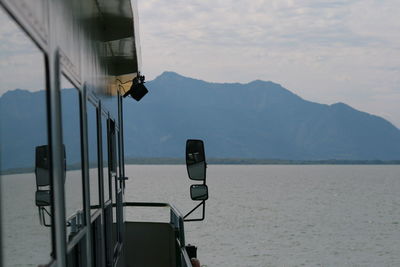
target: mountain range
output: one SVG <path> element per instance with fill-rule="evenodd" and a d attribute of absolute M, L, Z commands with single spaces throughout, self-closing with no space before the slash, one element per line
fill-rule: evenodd
<path fill-rule="evenodd" d="M 236 83 L 211 83 L 182 76 L 173 72 L 165 72 L 155 79 L 146 83 L 149 92 L 139 103 L 129 97 L 124 99 L 124 118 L 125 154 L 127 158 L 162 158 L 166 157 L 183 158 L 186 138 L 204 139 L 207 157 L 220 158 L 273 159 L 294 160 L 400 160 L 400 130 L 383 118 L 359 111 L 343 103 L 328 105 L 316 103 L 305 100 L 276 83 L 257 80 L 246 84 Z M 0 97 L 1 148 L 2 168 L 18 168 L 30 166 L 33 161 L 33 149 L 28 144 L 44 143 L 46 139 L 43 135 L 45 124 L 43 91 L 33 92 L 18 89 L 6 93 Z M 68 142 L 78 142 L 80 138 L 74 138 Z M 66 97 L 64 101 L 72 101 L 73 98 Z"/>
<path fill-rule="evenodd" d="M 400 130 L 383 118 L 356 110 L 343 103 L 328 105 L 315 103 L 305 100 L 276 83 L 257 80 L 246 84 L 234 83 L 212 83 L 185 77 L 173 72 L 165 72 L 154 80 L 146 83 L 149 93 L 139 103 L 127 97 L 124 102 L 126 156 L 131 157 L 183 157 L 185 140 L 189 138 L 204 139 L 208 156 L 218 158 L 251 158 L 305 160 L 343 159 L 348 160 L 387 160 L 400 159 Z"/>

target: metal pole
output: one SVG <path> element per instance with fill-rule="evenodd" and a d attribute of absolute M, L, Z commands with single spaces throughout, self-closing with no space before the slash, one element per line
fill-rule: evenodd
<path fill-rule="evenodd" d="M 85 261 L 86 266 L 91 267 L 92 265 L 92 251 L 91 244 L 92 236 L 91 225 L 90 202 L 90 196 L 89 169 L 90 165 L 88 155 L 88 141 L 87 118 L 87 104 L 86 86 L 83 87 L 83 92 L 81 95 L 81 125 L 82 155 L 83 180 L 84 202 L 84 213 L 86 232 L 86 263 Z"/>
<path fill-rule="evenodd" d="M 55 239 L 55 256 L 58 267 L 66 267 L 66 224 L 65 207 L 64 184 L 64 155 L 62 147 L 61 105 L 60 94 L 60 56 L 58 50 L 54 49 L 52 53 L 49 53 L 49 80 L 50 124 L 50 141 L 52 164 L 51 172 L 52 176 L 53 186 L 53 228 Z M 51 11 L 50 16 L 54 13 Z"/>

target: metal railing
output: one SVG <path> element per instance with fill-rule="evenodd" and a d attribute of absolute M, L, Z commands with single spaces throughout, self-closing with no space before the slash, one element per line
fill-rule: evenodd
<path fill-rule="evenodd" d="M 170 209 L 170 223 L 174 230 L 176 243 L 177 253 L 176 257 L 177 261 L 177 266 L 182 267 L 192 267 L 189 257 L 186 251 L 185 243 L 184 220 L 183 216 L 174 206 L 167 203 L 147 202 L 126 202 L 122 205 L 125 207 L 156 207 L 160 208 L 165 207 Z"/>

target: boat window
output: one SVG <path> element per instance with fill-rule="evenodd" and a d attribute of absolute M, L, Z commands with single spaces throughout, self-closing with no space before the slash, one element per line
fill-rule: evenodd
<path fill-rule="evenodd" d="M 116 96 L 104 96 L 100 95 L 102 103 L 103 107 L 103 108 L 109 112 L 111 118 L 118 118 L 118 97 Z"/>
<path fill-rule="evenodd" d="M 109 142 L 110 162 L 111 183 L 112 197 L 112 203 L 115 204 L 117 203 L 117 197 L 118 188 L 117 190 L 118 164 L 117 135 L 117 131 L 115 121 L 110 119 L 109 122 L 109 134 L 108 138 Z M 119 231 L 119 226 L 120 225 L 116 224 L 116 232 L 113 232 L 112 237 L 112 245 L 116 245 L 117 241 L 117 237 L 116 233 L 120 232 Z M 117 213 L 117 209 L 116 205 L 111 209 L 113 210 L 112 215 L 112 219 L 114 223 L 116 223 Z"/>
<path fill-rule="evenodd" d="M 103 158 L 103 175 L 104 195 L 104 200 L 105 202 L 109 200 L 110 199 L 110 195 L 109 172 L 108 164 L 109 160 L 108 155 L 108 128 L 107 119 L 108 118 L 103 115 L 101 120 L 102 134 L 102 148 L 103 154 L 102 152 Z"/>
<path fill-rule="evenodd" d="M 125 175 L 123 165 L 124 167 L 124 158 L 123 151 L 124 153 L 123 146 L 124 145 L 123 143 L 122 134 L 120 133 L 118 134 L 118 138 L 119 162 L 119 166 L 120 170 L 119 171 L 119 175 L 120 177 L 124 177 Z M 122 109 L 123 109 L 122 102 L 122 96 L 119 95 L 118 98 L 118 105 L 121 112 L 118 117 L 119 127 L 122 131 L 123 128 L 123 124 Z M 125 182 L 121 181 L 120 184 L 121 188 L 124 186 Z"/>
<path fill-rule="evenodd" d="M 110 172 L 114 175 L 118 174 L 117 173 L 117 161 L 116 138 L 116 126 L 114 120 L 109 119 L 109 132 L 108 130 L 109 136 L 108 134 L 109 149 L 110 157 L 109 155 L 110 165 Z"/>
<path fill-rule="evenodd" d="M 91 214 L 93 214 L 99 207 L 92 207 L 100 204 L 99 191 L 99 183 L 98 160 L 98 137 L 97 114 L 97 108 L 89 101 L 87 101 L 87 115 L 88 137 L 88 144 L 89 166 L 89 172 L 90 192 L 90 196 Z"/>
<path fill-rule="evenodd" d="M 112 203 L 115 204 L 116 204 L 116 195 L 117 191 L 116 184 L 116 176 L 114 175 L 111 180 L 112 186 Z M 116 206 L 115 206 L 111 209 L 113 210 L 112 215 L 113 223 L 116 223 Z M 117 243 L 116 242 L 116 236 L 117 235 L 113 234 L 113 244 Z"/>
<path fill-rule="evenodd" d="M 116 157 L 115 159 L 117 168 L 116 173 L 116 175 L 114 179 L 113 190 L 113 203 L 117 204 L 113 208 L 113 222 L 116 223 L 116 231 L 114 235 L 113 236 L 113 240 L 114 244 L 121 241 L 119 237 L 119 233 L 121 232 L 120 223 L 119 225 L 118 220 L 122 220 L 122 216 L 119 212 L 119 205 L 122 204 L 117 202 L 121 200 L 118 198 L 118 194 L 122 194 L 121 191 L 121 187 L 119 179 L 120 175 L 119 170 L 120 170 L 119 165 L 119 151 L 118 147 L 119 141 L 118 135 L 119 133 L 117 129 L 116 132 L 116 144 L 115 148 L 116 152 Z"/>
<path fill-rule="evenodd" d="M 3 262 L 0 262 L 0 266 L 36 266 L 50 262 L 52 257 L 51 227 L 44 226 L 40 221 L 39 209 L 36 205 L 35 196 L 37 191 L 41 190 L 44 196 L 51 196 L 51 183 L 48 169 L 42 169 L 45 179 L 42 180 L 41 187 L 37 185 L 35 171 L 35 156 L 37 147 L 42 147 L 44 152 L 48 147 L 48 138 L 46 98 L 47 98 L 45 63 L 45 57 L 32 41 L 14 22 L 4 11 L 0 8 L 0 99 L 0 202 L 1 218 L 0 225 Z M 51 199 L 47 197 L 42 210 L 46 225 L 51 225 Z"/>
<path fill-rule="evenodd" d="M 117 167 L 116 162 L 117 164 L 116 158 L 117 160 L 116 145 L 116 141 L 115 143 L 116 138 L 115 133 L 115 127 L 111 127 L 113 128 L 110 140 L 110 145 L 111 143 L 110 150 L 112 151 L 111 155 L 112 155 L 111 159 L 113 168 L 114 169 L 112 173 L 111 181 L 111 185 L 112 195 L 111 194 L 112 201 L 115 205 L 116 202 L 117 188 L 117 183 L 116 183 L 118 175 L 116 167 Z M 115 207 L 113 208 L 114 212 L 114 216 L 113 214 L 114 221 L 115 223 Z M 111 125 L 113 125 L 112 122 Z"/>
<path fill-rule="evenodd" d="M 61 80 L 62 127 L 63 137 L 63 143 L 65 147 L 66 161 L 65 199 L 66 211 L 66 216 L 68 221 L 67 226 L 67 234 L 71 233 L 72 227 L 71 221 L 78 219 L 80 211 L 83 211 L 83 185 L 81 163 L 81 139 L 80 106 L 80 92 L 63 76 Z"/>
<path fill-rule="evenodd" d="M 118 178 L 121 177 L 120 168 L 120 148 L 119 150 L 120 143 L 119 132 L 120 131 L 116 130 L 116 164 L 117 168 L 116 173 Z M 119 190 L 121 187 L 119 180 L 117 178 L 117 189 Z"/>

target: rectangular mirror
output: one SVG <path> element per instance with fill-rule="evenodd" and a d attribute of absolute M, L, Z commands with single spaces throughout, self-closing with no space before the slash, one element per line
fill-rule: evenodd
<path fill-rule="evenodd" d="M 206 176 L 206 164 L 205 157 L 204 144 L 202 140 L 197 140 L 189 139 L 186 143 L 186 164 L 189 178 L 192 180 L 197 180 L 201 181 L 205 180 Z"/>
<path fill-rule="evenodd" d="M 208 189 L 207 185 L 191 185 L 190 190 L 191 199 L 197 201 L 204 201 L 208 199 Z"/>
<path fill-rule="evenodd" d="M 43 145 L 41 146 L 36 146 L 35 151 L 35 168 L 36 186 L 39 187 L 43 187 L 50 186 L 50 155 L 49 146 L 47 145 Z M 63 178 L 65 183 L 66 162 L 66 158 L 65 147 L 63 144 L 63 149 L 64 176 Z"/>
<path fill-rule="evenodd" d="M 35 173 L 37 186 L 49 186 L 50 184 L 50 169 L 48 145 L 45 145 L 41 146 L 37 146 L 35 155 L 36 155 Z"/>
<path fill-rule="evenodd" d="M 41 207 L 50 206 L 51 202 L 51 195 L 50 190 L 37 190 L 35 196 L 35 200 L 36 206 Z"/>

